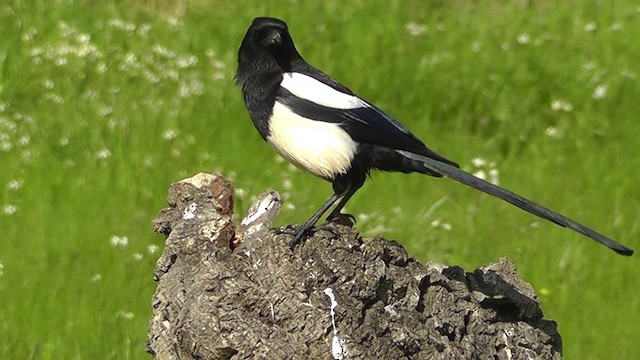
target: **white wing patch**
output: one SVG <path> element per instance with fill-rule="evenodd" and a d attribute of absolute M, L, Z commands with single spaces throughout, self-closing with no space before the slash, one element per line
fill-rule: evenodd
<path fill-rule="evenodd" d="M 341 92 L 307 75 L 294 72 L 283 74 L 283 79 L 280 85 L 296 96 L 323 106 L 338 109 L 351 109 L 365 107 L 369 107 L 369 105 L 358 97 Z"/>
<path fill-rule="evenodd" d="M 276 101 L 270 121 L 270 134 L 267 139 L 268 143 L 282 156 L 298 167 L 323 178 L 333 180 L 337 175 L 346 173 L 349 169 L 357 148 L 356 142 L 337 124 L 312 120 L 298 115 L 282 104 Z"/>

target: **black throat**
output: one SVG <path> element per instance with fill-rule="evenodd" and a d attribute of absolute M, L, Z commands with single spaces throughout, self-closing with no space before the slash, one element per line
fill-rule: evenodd
<path fill-rule="evenodd" d="M 278 68 L 274 68 L 268 64 L 261 64 L 255 61 L 244 63 L 240 61 L 236 75 L 236 82 L 241 86 L 243 99 L 251 119 L 262 138 L 266 140 L 269 135 L 269 122 L 276 99 L 276 95 L 283 77 L 282 71 Z"/>

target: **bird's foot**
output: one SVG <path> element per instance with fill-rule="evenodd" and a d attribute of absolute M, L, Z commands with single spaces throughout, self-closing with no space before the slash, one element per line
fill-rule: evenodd
<path fill-rule="evenodd" d="M 293 238 L 290 242 L 289 245 L 292 250 L 294 249 L 296 245 L 300 243 L 313 229 L 313 226 L 309 226 L 305 224 L 296 228 L 295 232 L 291 234 L 295 236 Z"/>
<path fill-rule="evenodd" d="M 337 224 L 346 226 L 351 227 L 356 224 L 356 219 L 354 215 L 342 213 L 338 213 L 336 214 L 332 214 L 327 217 L 326 223 Z"/>
<path fill-rule="evenodd" d="M 303 226 L 304 225 L 298 224 L 290 224 L 283 227 L 277 228 L 273 228 L 272 230 L 278 235 L 283 234 L 292 235 L 296 235 Z"/>
<path fill-rule="evenodd" d="M 321 231 L 326 231 L 331 233 L 334 237 L 338 237 L 340 235 L 338 230 L 333 226 L 333 223 L 325 223 L 325 224 L 318 226 L 317 225 L 314 229 L 313 228 L 314 232 Z"/>
<path fill-rule="evenodd" d="M 288 225 L 281 228 L 277 228 L 273 229 L 275 233 L 279 235 L 282 234 L 292 235 L 294 237 L 290 242 L 290 247 L 293 249 L 297 245 L 303 241 L 307 236 L 314 232 L 321 231 L 327 231 L 334 235 L 334 236 L 338 236 L 339 234 L 338 230 L 330 224 L 324 224 L 316 227 L 303 224 L 301 225 Z"/>
<path fill-rule="evenodd" d="M 289 244 L 292 249 L 304 239 L 314 228 L 312 226 L 305 224 L 291 224 L 280 228 L 276 228 L 272 230 L 278 235 L 282 234 L 291 235 L 294 237 Z"/>

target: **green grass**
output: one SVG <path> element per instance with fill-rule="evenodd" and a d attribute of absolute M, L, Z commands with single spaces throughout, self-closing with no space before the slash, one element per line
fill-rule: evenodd
<path fill-rule="evenodd" d="M 476 171 L 472 158 L 484 159 L 483 170 L 497 169 L 500 183 L 583 222 L 634 248 L 640 248 L 639 132 L 640 10 L 635 2 L 460 2 L 380 1 L 344 3 L 340 1 L 267 3 L 263 2 L 153 2 L 5 1 L 0 4 L 0 251 L 0 359 L 148 359 L 143 350 L 154 284 L 151 273 L 164 239 L 151 233 L 151 221 L 164 204 L 169 183 L 202 171 L 215 170 L 234 180 L 238 190 L 237 211 L 245 211 L 252 196 L 271 186 L 286 194 L 288 205 L 278 223 L 302 222 L 330 194 L 330 185 L 282 164 L 254 130 L 233 81 L 237 47 L 252 17 L 265 14 L 286 18 L 302 55 L 399 119 L 437 151 Z M 378 174 L 354 198 L 347 209 L 361 218 L 358 227 L 367 235 L 381 234 L 401 241 L 418 259 L 463 265 L 468 271 L 506 255 L 514 260 L 522 277 L 538 289 L 547 318 L 558 320 L 567 359 L 631 359 L 637 356 L 640 293 L 635 289 L 640 275 L 637 258 L 623 258 L 591 241 L 452 182 L 414 175 Z M 112 245 L 123 236 L 127 245 Z"/>

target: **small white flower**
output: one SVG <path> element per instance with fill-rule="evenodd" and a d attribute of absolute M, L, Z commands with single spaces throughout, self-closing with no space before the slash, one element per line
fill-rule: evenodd
<path fill-rule="evenodd" d="M 148 34 L 151 29 L 151 25 L 148 23 L 144 23 L 140 25 L 139 26 L 137 32 L 139 36 L 143 38 L 147 38 Z"/>
<path fill-rule="evenodd" d="M 53 80 L 49 79 L 44 79 L 42 83 L 45 88 L 50 90 L 54 88 L 54 84 Z"/>
<path fill-rule="evenodd" d="M 483 180 L 486 180 L 486 172 L 483 170 L 479 170 L 472 174 L 474 175 L 474 176 Z"/>
<path fill-rule="evenodd" d="M 68 63 L 68 59 L 64 57 L 56 57 L 54 61 L 55 65 L 60 66 L 66 65 Z"/>
<path fill-rule="evenodd" d="M 134 314 L 132 312 L 128 312 L 120 311 L 117 316 L 125 320 L 130 320 L 134 318 Z"/>
<path fill-rule="evenodd" d="M 37 35 L 38 31 L 33 27 L 31 27 L 23 34 L 22 39 L 24 41 L 30 41 Z"/>
<path fill-rule="evenodd" d="M 176 65 L 180 68 L 186 68 L 195 66 L 198 62 L 198 58 L 193 55 L 180 55 L 176 60 Z"/>
<path fill-rule="evenodd" d="M 236 197 L 240 198 L 244 198 L 247 194 L 247 191 L 243 188 L 236 188 L 235 191 Z"/>
<path fill-rule="evenodd" d="M 481 158 L 475 158 L 471 160 L 472 164 L 476 167 L 481 167 L 485 165 L 486 165 L 486 160 Z"/>
<path fill-rule="evenodd" d="M 557 99 L 553 101 L 552 102 L 550 106 L 553 111 L 559 111 L 570 112 L 574 109 L 573 108 L 572 104 L 564 100 L 559 99 Z"/>
<path fill-rule="evenodd" d="M 596 30 L 597 28 L 597 24 L 594 22 L 589 22 L 584 26 L 584 30 L 587 32 L 592 32 Z"/>
<path fill-rule="evenodd" d="M 216 71 L 218 72 L 214 72 L 212 76 L 212 79 L 217 81 L 218 80 L 224 80 L 225 78 L 225 73 L 221 71 Z"/>
<path fill-rule="evenodd" d="M 81 33 L 76 36 L 76 40 L 80 43 L 87 43 L 91 40 L 90 35 L 83 33 Z"/>
<path fill-rule="evenodd" d="M 182 26 L 182 21 L 176 17 L 170 16 L 165 19 L 168 25 L 172 26 L 170 27 L 175 27 Z"/>
<path fill-rule="evenodd" d="M 517 42 L 520 44 L 524 44 L 522 45 L 529 43 L 530 39 L 530 35 L 526 33 L 523 33 L 517 36 Z"/>
<path fill-rule="evenodd" d="M 552 127 L 548 127 L 545 131 L 545 135 L 546 135 L 552 138 L 560 138 L 562 134 L 560 132 L 558 129 L 558 128 L 551 126 Z"/>
<path fill-rule="evenodd" d="M 135 24 L 126 22 L 121 19 L 115 18 L 117 19 L 113 19 L 109 20 L 108 25 L 120 30 L 131 32 L 135 30 L 136 26 Z"/>
<path fill-rule="evenodd" d="M 614 31 L 619 31 L 623 29 L 623 24 L 619 22 L 614 22 L 610 27 L 611 30 Z"/>
<path fill-rule="evenodd" d="M 219 60 L 215 60 L 211 63 L 214 68 L 218 70 L 221 70 L 225 68 L 225 63 Z"/>
<path fill-rule="evenodd" d="M 415 22 L 410 22 L 405 25 L 405 29 L 409 32 L 410 35 L 414 36 L 418 36 L 423 34 L 427 30 L 427 26 L 422 24 L 419 24 Z"/>
<path fill-rule="evenodd" d="M 95 283 L 101 281 L 102 277 L 101 274 L 97 273 L 90 278 L 90 282 Z"/>
<path fill-rule="evenodd" d="M 178 133 L 179 133 L 178 130 L 174 129 L 169 129 L 165 131 L 164 131 L 162 135 L 165 140 L 171 140 L 177 137 Z"/>
<path fill-rule="evenodd" d="M 19 179 L 11 179 L 7 184 L 7 189 L 15 191 L 21 188 L 23 184 L 23 181 Z"/>
<path fill-rule="evenodd" d="M 358 218 L 360 224 L 361 224 L 365 223 L 371 219 L 371 215 L 366 213 L 360 213 L 357 218 Z"/>
<path fill-rule="evenodd" d="M 1 260 L 0 263 L 0 275 L 1 277 L 4 273 L 4 266 Z"/>
<path fill-rule="evenodd" d="M 113 108 L 110 106 L 103 106 L 105 107 L 102 107 L 98 110 L 98 114 L 102 117 L 104 117 L 113 113 Z"/>
<path fill-rule="evenodd" d="M 103 148 L 96 153 L 96 157 L 99 159 L 106 159 L 111 156 L 111 152 L 108 149 L 104 148 Z"/>
<path fill-rule="evenodd" d="M 193 77 L 181 82 L 179 89 L 179 94 L 182 98 L 186 98 L 192 96 L 196 96 L 201 95 L 204 91 L 205 86 L 201 81 Z"/>
<path fill-rule="evenodd" d="M 18 210 L 18 209 L 15 205 L 9 204 L 5 204 L 2 209 L 2 212 L 6 215 L 10 215 L 8 216 L 15 214 Z"/>
<path fill-rule="evenodd" d="M 101 62 L 96 65 L 96 71 L 101 74 L 105 73 L 108 69 L 108 68 L 106 64 L 102 62 Z"/>
<path fill-rule="evenodd" d="M 139 63 L 137 55 L 133 53 L 129 52 L 130 53 L 125 54 L 123 65 L 128 66 L 132 68 L 136 68 L 140 67 L 140 63 Z"/>
<path fill-rule="evenodd" d="M 22 135 L 18 140 L 18 144 L 22 146 L 29 144 L 30 140 L 30 137 L 27 135 Z"/>
<path fill-rule="evenodd" d="M 147 246 L 147 251 L 149 254 L 153 254 L 157 252 L 159 248 L 157 245 L 153 244 Z"/>
<path fill-rule="evenodd" d="M 603 84 L 596 87 L 592 95 L 593 98 L 596 99 L 600 99 L 604 98 L 607 94 L 608 88 L 608 86 Z"/>
<path fill-rule="evenodd" d="M 143 254 L 138 252 L 135 252 L 133 255 L 134 260 L 139 261 L 143 259 Z"/>
<path fill-rule="evenodd" d="M 495 185 L 499 185 L 499 170 L 495 168 L 491 168 L 488 173 L 489 175 L 489 182 L 490 182 Z"/>
<path fill-rule="evenodd" d="M 128 244 L 128 238 L 125 236 L 118 236 L 114 235 L 110 238 L 110 242 L 112 246 L 117 247 L 126 247 Z"/>
<path fill-rule="evenodd" d="M 173 58 L 177 55 L 176 54 L 175 52 L 159 44 L 155 44 L 152 48 L 152 51 L 156 54 L 162 57 L 169 58 Z"/>
<path fill-rule="evenodd" d="M 283 188 L 287 190 L 291 189 L 293 185 L 291 180 L 287 178 L 283 180 L 283 185 L 282 183 Z"/>
<path fill-rule="evenodd" d="M 60 95 L 52 93 L 46 93 L 44 96 L 45 99 L 49 100 L 54 103 L 59 104 L 63 103 L 64 101 L 64 100 Z"/>

